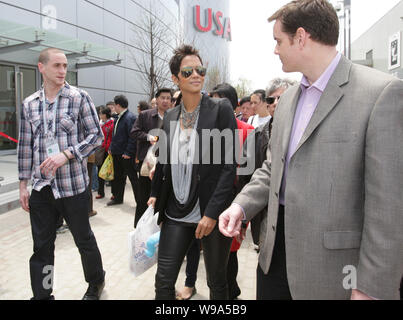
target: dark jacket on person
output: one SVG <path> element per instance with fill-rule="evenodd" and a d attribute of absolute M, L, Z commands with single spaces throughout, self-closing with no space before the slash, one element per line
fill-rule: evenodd
<path fill-rule="evenodd" d="M 135 122 L 130 134 L 131 138 L 137 140 L 137 153 L 136 157 L 140 162 L 143 161 L 146 156 L 147 152 L 151 145 L 151 144 L 147 139 L 149 132 L 154 129 L 157 129 L 159 125 L 159 120 L 158 109 L 157 108 L 153 109 L 142 111 Z"/>
<path fill-rule="evenodd" d="M 197 128 L 199 140 L 199 165 L 193 163 L 193 170 L 196 174 L 198 186 L 198 191 L 201 214 L 217 220 L 219 216 L 231 203 L 235 195 L 236 162 L 234 157 L 235 151 L 234 144 L 238 141 L 238 137 L 235 132 L 237 125 L 232 106 L 227 99 L 213 99 L 203 94 L 200 106 L 200 113 Z M 170 159 L 170 149 L 172 141 L 170 135 L 170 122 L 179 120 L 181 107 L 177 106 L 165 115 L 163 123 L 163 129 L 166 135 L 165 148 L 166 146 L 168 164 L 161 164 L 161 148 L 152 185 L 151 196 L 157 198 L 156 208 L 155 212 L 165 212 L 166 203 L 173 190 L 172 185 Z M 232 150 L 225 147 L 226 143 L 221 138 L 220 163 L 215 164 L 213 160 L 213 147 L 214 139 L 210 136 L 206 136 L 202 135 L 202 129 L 217 129 L 221 132 L 226 129 L 232 132 L 232 141 L 228 142 L 233 146 Z M 231 164 L 225 164 L 225 158 L 226 154 L 231 156 L 232 160 Z M 159 214 L 159 221 L 165 220 L 165 214 Z M 206 148 L 202 148 L 203 145 L 210 147 L 210 154 L 208 155 Z M 160 143 L 162 146 L 164 138 L 160 138 Z"/>
<path fill-rule="evenodd" d="M 273 116 L 269 121 L 263 126 L 258 127 L 254 132 L 254 136 L 250 136 L 255 139 L 255 148 L 254 152 L 255 166 L 255 171 L 262 167 L 263 163 L 267 158 L 267 152 L 272 129 L 273 121 Z M 253 241 L 255 245 L 259 245 L 260 235 L 260 228 L 262 219 L 267 215 L 267 207 L 266 207 L 258 213 L 251 221 L 251 232 Z M 251 179 L 253 174 L 249 175 L 241 176 L 239 178 L 238 190 L 237 191 L 238 193 L 242 190 L 245 185 L 249 183 Z M 246 149 L 244 149 L 244 158 L 246 155 Z"/>
<path fill-rule="evenodd" d="M 136 140 L 130 137 L 130 132 L 137 118 L 131 111 L 127 110 L 121 117 L 119 120 L 115 120 L 115 127 L 113 136 L 111 144 L 109 149 L 113 155 L 122 155 L 124 154 L 133 158 L 135 157 L 136 153 Z"/>

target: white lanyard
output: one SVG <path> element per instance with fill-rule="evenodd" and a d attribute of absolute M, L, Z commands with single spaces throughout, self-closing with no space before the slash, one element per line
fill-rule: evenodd
<path fill-rule="evenodd" d="M 47 115 L 46 100 L 45 91 L 46 90 L 42 89 L 43 99 L 43 112 L 44 130 L 44 134 L 47 139 L 48 137 L 48 128 Z M 56 120 L 58 103 L 60 92 L 59 92 L 56 97 L 54 102 L 53 109 L 53 133 L 52 131 L 53 137 L 52 137 L 53 139 L 56 135 Z"/>

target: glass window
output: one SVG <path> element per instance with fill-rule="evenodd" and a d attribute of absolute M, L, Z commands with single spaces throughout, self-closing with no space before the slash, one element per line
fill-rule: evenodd
<path fill-rule="evenodd" d="M 66 75 L 66 80 L 69 84 L 74 86 L 78 86 L 78 73 L 73 71 L 68 71 Z"/>

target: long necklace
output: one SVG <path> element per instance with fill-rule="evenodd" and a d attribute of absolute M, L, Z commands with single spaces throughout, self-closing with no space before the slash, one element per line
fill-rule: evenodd
<path fill-rule="evenodd" d="M 184 104 L 182 104 L 180 117 L 182 122 L 183 129 L 193 129 L 197 120 L 200 110 L 200 105 L 192 112 L 187 112 L 183 105 Z"/>
<path fill-rule="evenodd" d="M 192 112 L 187 112 L 182 103 L 181 108 L 181 113 L 180 118 L 182 123 L 183 129 L 182 133 L 185 134 L 187 142 L 187 146 L 185 154 L 186 154 L 186 159 L 189 159 L 190 152 L 190 148 L 191 148 L 189 144 L 191 135 L 194 128 L 199 115 L 200 109 L 200 105 Z M 187 167 L 185 164 L 184 169 L 186 175 L 187 173 Z"/>

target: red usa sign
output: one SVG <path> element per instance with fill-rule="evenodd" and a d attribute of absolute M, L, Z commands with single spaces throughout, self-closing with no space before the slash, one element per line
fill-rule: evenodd
<path fill-rule="evenodd" d="M 225 17 L 221 11 L 214 13 L 212 8 L 205 9 L 203 14 L 204 18 L 203 24 L 202 21 L 202 10 L 200 5 L 196 5 L 193 10 L 194 12 L 194 25 L 196 29 L 201 32 L 210 32 L 213 28 L 213 21 L 214 23 L 214 29 L 213 34 L 228 40 L 228 41 L 232 41 L 231 28 L 231 23 L 229 17 Z"/>

